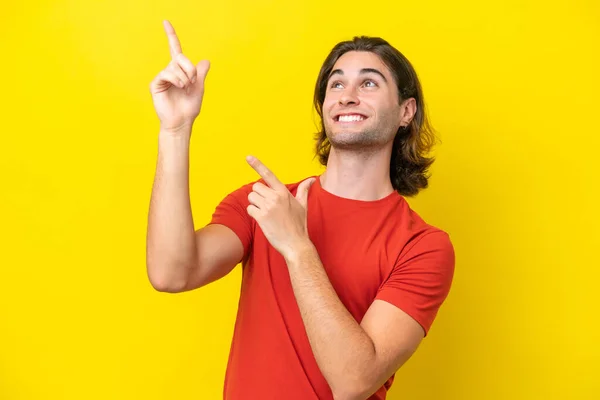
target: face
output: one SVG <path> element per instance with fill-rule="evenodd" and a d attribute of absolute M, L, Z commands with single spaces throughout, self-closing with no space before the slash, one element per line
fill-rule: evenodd
<path fill-rule="evenodd" d="M 388 68 L 377 55 L 371 52 L 350 51 L 344 54 L 337 61 L 328 80 L 326 93 L 323 105 L 323 119 L 327 136 L 333 148 L 348 149 L 363 149 L 383 146 L 392 141 L 399 127 L 408 125 L 414 113 L 414 98 L 400 104 L 396 83 Z"/>

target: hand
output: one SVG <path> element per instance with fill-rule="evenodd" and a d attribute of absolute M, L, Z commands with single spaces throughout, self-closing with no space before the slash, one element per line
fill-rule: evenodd
<path fill-rule="evenodd" d="M 172 26 L 168 21 L 164 21 L 164 26 L 170 47 L 171 61 L 166 68 L 159 73 L 150 84 L 150 88 L 155 108 L 161 124 L 161 130 L 173 133 L 183 130 L 191 130 L 194 121 L 199 114 L 204 92 L 204 82 L 211 64 L 206 60 L 200 61 L 197 66 L 193 65 L 189 59 L 183 55 L 179 40 Z"/>
<path fill-rule="evenodd" d="M 264 164 L 254 157 L 249 156 L 246 161 L 263 179 L 268 185 L 258 182 L 253 185 L 253 190 L 248 196 L 250 204 L 247 208 L 248 214 L 256 220 L 271 245 L 288 260 L 295 252 L 307 246 L 312 244 L 308 235 L 307 224 L 307 201 L 309 188 L 314 182 L 316 178 L 310 178 L 300 183 L 295 198 L 290 192 Z"/>

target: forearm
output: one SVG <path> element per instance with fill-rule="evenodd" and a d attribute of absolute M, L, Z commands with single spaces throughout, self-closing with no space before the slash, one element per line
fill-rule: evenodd
<path fill-rule="evenodd" d="M 189 189 L 189 133 L 185 134 L 173 135 L 161 131 L 159 135 L 158 156 L 155 177 L 152 190 L 148 220 L 147 243 L 147 261 L 148 275 L 153 285 L 159 290 L 176 291 L 184 287 L 191 270 L 197 262 L 197 257 L 194 226 L 191 209 Z"/>
<path fill-rule="evenodd" d="M 312 245 L 307 245 L 286 260 L 288 265 L 292 285 L 314 355 L 322 373 L 338 398 L 347 398 L 352 393 L 359 393 L 363 389 L 362 384 L 365 380 L 365 372 L 375 359 L 375 350 L 373 342 L 345 307 L 335 292 L 323 267 L 316 249 Z"/>

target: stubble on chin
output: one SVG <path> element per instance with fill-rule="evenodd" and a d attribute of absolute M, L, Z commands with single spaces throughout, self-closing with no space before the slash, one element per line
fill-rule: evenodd
<path fill-rule="evenodd" d="M 338 127 L 334 127 L 330 125 L 326 125 L 325 128 L 326 135 L 332 147 L 341 150 L 372 150 L 385 144 L 385 138 L 383 132 L 379 132 L 371 128 L 357 129 L 345 129 Z"/>

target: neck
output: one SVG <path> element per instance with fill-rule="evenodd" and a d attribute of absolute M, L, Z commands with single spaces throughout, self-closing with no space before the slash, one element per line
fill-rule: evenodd
<path fill-rule="evenodd" d="M 368 153 L 360 153 L 351 150 L 347 151 L 331 148 L 326 170 L 320 177 L 320 184 L 324 190 L 340 197 L 365 201 L 372 201 L 381 199 L 392 193 L 394 189 L 391 183 L 389 171 L 390 167 L 391 146 L 387 146 L 383 149 L 379 149 Z"/>

